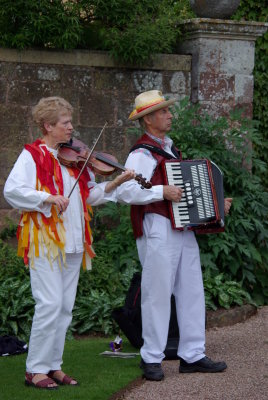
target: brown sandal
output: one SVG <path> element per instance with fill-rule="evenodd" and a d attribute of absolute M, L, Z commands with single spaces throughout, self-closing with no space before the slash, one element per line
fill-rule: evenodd
<path fill-rule="evenodd" d="M 54 374 L 58 371 L 56 370 L 52 370 L 47 374 L 48 376 L 48 377 L 53 379 L 57 384 L 62 385 L 78 386 L 79 384 L 76 380 L 76 379 L 71 377 L 66 374 L 64 375 L 62 380 L 59 379 L 54 376 Z M 76 381 L 76 383 L 75 384 L 71 384 L 72 381 Z"/>
<path fill-rule="evenodd" d="M 43 379 L 35 383 L 33 381 L 34 376 L 38 375 L 38 373 L 30 373 L 26 372 L 25 375 L 25 385 L 28 386 L 33 386 L 33 387 L 41 389 L 54 390 L 58 389 L 58 386 L 48 386 L 56 383 L 54 380 L 49 377 Z"/>

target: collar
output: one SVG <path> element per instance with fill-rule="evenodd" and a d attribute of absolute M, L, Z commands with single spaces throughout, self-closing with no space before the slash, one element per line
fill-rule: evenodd
<path fill-rule="evenodd" d="M 49 152 L 53 154 L 52 155 L 56 158 L 57 158 L 58 152 L 58 150 L 53 148 L 50 148 L 43 140 L 42 143 L 40 145 L 41 149 L 42 147 L 46 147 Z"/>
<path fill-rule="evenodd" d="M 155 136 L 146 131 L 145 133 L 152 139 L 158 143 L 163 148 L 168 147 L 170 149 L 173 143 L 172 139 L 167 136 L 163 136 L 165 137 L 162 139 Z"/>

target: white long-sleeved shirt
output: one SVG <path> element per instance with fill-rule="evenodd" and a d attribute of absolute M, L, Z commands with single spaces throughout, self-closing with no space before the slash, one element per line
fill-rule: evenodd
<path fill-rule="evenodd" d="M 149 189 L 145 189 L 141 191 L 140 186 L 133 179 L 124 183 L 119 187 L 118 187 L 116 192 L 117 198 L 120 203 L 135 204 L 135 205 L 146 204 L 157 201 L 163 200 L 163 185 L 156 185 Z M 130 153 L 126 161 L 125 168 L 132 169 L 138 174 L 140 174 L 149 181 L 152 177 L 155 169 L 157 165 L 157 161 L 150 151 L 143 148 L 134 150 Z M 163 150 L 174 156 L 171 149 L 173 142 L 169 137 L 165 136 L 163 140 L 147 133 L 155 141 L 162 146 Z"/>
<path fill-rule="evenodd" d="M 4 197 L 11 206 L 22 211 L 37 211 L 44 214 L 47 218 L 51 216 L 51 204 L 44 202 L 51 194 L 42 191 L 36 190 L 36 165 L 30 153 L 24 149 L 18 158 L 12 170 L 9 175 L 4 188 Z M 79 190 L 79 185 L 77 184 L 70 198 L 69 204 L 66 210 L 63 214 L 64 221 L 64 225 L 66 232 L 66 238 L 65 253 L 78 253 L 84 251 L 84 225 L 83 208 Z M 116 192 L 106 193 L 105 188 L 107 182 L 96 184 L 93 172 L 89 171 L 91 180 L 87 185 L 91 188 L 87 202 L 93 206 L 99 205 L 108 201 L 112 201 L 116 202 Z M 66 167 L 61 164 L 61 169 L 63 180 L 64 196 L 68 196 L 75 182 L 75 178 L 70 175 Z M 57 150 L 49 148 L 48 149 L 57 159 Z"/>

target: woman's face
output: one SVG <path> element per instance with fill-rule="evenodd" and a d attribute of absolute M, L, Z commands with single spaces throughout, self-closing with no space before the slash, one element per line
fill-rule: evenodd
<path fill-rule="evenodd" d="M 46 142 L 49 147 L 56 148 L 59 143 L 63 143 L 68 142 L 71 138 L 73 130 L 72 121 L 72 115 L 68 113 L 69 114 L 64 114 L 60 115 L 58 120 L 56 124 L 52 125 L 52 124 L 45 123 L 44 126 L 46 130 L 47 133 L 44 138 Z"/>

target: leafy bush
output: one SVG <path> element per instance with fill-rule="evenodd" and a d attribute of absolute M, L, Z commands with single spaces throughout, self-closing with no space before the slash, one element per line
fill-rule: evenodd
<path fill-rule="evenodd" d="M 87 28 L 92 32 L 95 26 L 99 27 L 100 40 L 99 41 L 105 49 L 109 49 L 113 57 L 125 62 L 136 63 L 141 63 L 148 60 L 153 54 L 163 52 L 168 53 L 172 51 L 177 39 L 180 35 L 180 31 L 176 26 L 179 20 L 189 18 L 192 14 L 189 6 L 189 2 L 185 0 L 179 2 L 172 0 L 147 0 L 142 2 L 138 2 L 134 0 L 115 0 L 108 2 L 104 0 L 91 1 L 92 6 L 91 10 L 92 18 Z M 85 44 L 90 44 L 85 37 Z"/>
<path fill-rule="evenodd" d="M 233 281 L 226 281 L 226 276 L 222 273 L 218 275 L 211 277 L 209 273 L 204 273 L 203 280 L 204 280 L 206 308 L 209 309 L 216 310 L 219 306 L 228 309 L 233 305 L 237 305 L 241 306 L 246 303 L 249 304 L 255 304 L 252 300 L 250 295 L 242 288 L 240 283 Z"/>
<path fill-rule="evenodd" d="M 70 48 L 74 48 L 78 45 L 81 35 L 82 29 L 80 21 L 80 16 L 78 4 L 74 1 L 68 1 L 56 0 L 52 1 L 48 0 L 17 0 L 13 1 L 7 0 L 0 0 L 0 46 L 21 49 L 32 47 L 51 48 L 60 48 L 65 49 Z"/>
<path fill-rule="evenodd" d="M 28 340 L 30 332 L 34 308 L 34 300 L 32 299 L 29 274 L 25 269 L 22 259 L 17 257 L 15 250 L 1 240 L 0 241 L 0 335 L 4 335 L 6 334 L 18 336 L 24 340 Z"/>
<path fill-rule="evenodd" d="M 208 158 L 216 163 L 224 173 L 225 197 L 233 197 L 233 203 L 230 214 L 226 219 L 226 229 L 224 233 L 213 235 L 199 235 L 198 240 L 201 251 L 201 260 L 205 271 L 210 271 L 212 277 L 224 273 L 227 279 L 241 282 L 245 290 L 252 294 L 255 301 L 259 304 L 267 303 L 268 297 L 268 251 L 267 247 L 268 235 L 267 222 L 268 200 L 268 194 L 265 190 L 258 175 L 252 172 L 251 165 L 254 171 L 265 173 L 266 169 L 265 163 L 259 159 L 254 149 L 256 144 L 261 145 L 261 137 L 255 126 L 254 122 L 247 119 L 241 119 L 239 111 L 233 114 L 229 121 L 223 117 L 215 119 L 204 113 L 200 114 L 197 106 L 189 106 L 188 99 L 184 99 L 177 108 L 171 136 L 178 148 L 182 151 L 184 159 Z"/>
<path fill-rule="evenodd" d="M 83 0 L 79 1 L 73 0 L 64 1 L 60 0 L 36 0 L 0 0 L 0 46 L 22 49 L 32 47 L 65 49 L 80 48 L 104 50 L 110 51 L 113 57 L 125 62 L 140 63 L 150 58 L 153 54 L 161 52 L 171 52 L 174 45 L 180 33 L 176 26 L 178 20 L 186 18 L 192 15 L 187 0 L 183 0 L 179 2 L 172 0 L 147 0 L 140 2 L 133 0 Z"/>

